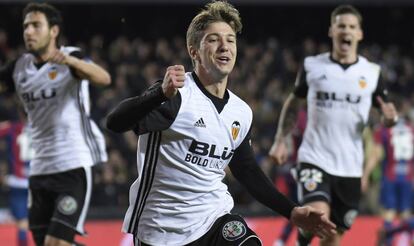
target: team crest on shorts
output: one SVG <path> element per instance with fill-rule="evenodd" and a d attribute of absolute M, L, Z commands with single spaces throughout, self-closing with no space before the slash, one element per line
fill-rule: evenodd
<path fill-rule="evenodd" d="M 78 205 L 76 200 L 71 196 L 64 196 L 59 202 L 58 206 L 58 210 L 63 214 L 67 215 L 71 215 L 75 213 L 77 209 Z"/>
<path fill-rule="evenodd" d="M 306 190 L 312 192 L 310 191 L 314 191 L 317 187 L 317 185 L 318 185 L 316 181 L 312 179 L 309 179 L 305 181 L 304 186 Z"/>
<path fill-rule="evenodd" d="M 238 221 L 231 221 L 227 223 L 226 223 L 223 228 L 222 234 L 224 238 L 225 239 L 229 241 L 234 241 L 242 237 L 246 234 L 246 230 L 247 231 L 245 226 L 242 222 Z"/>

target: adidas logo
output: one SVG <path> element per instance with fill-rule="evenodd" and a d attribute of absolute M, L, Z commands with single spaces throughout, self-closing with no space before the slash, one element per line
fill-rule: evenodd
<path fill-rule="evenodd" d="M 194 125 L 195 127 L 199 127 L 206 128 L 206 126 L 204 122 L 203 118 L 200 118 Z"/>

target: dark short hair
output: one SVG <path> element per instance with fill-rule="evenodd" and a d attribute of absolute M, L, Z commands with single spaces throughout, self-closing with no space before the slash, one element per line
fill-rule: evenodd
<path fill-rule="evenodd" d="M 202 10 L 194 17 L 187 30 L 186 40 L 187 42 L 187 49 L 191 46 L 198 48 L 202 37 L 204 32 L 210 24 L 217 22 L 224 22 L 228 24 L 232 28 L 235 33 L 241 33 L 242 25 L 240 16 L 239 11 L 230 4 L 224 1 L 213 1 L 205 5 L 204 9 Z"/>
<path fill-rule="evenodd" d="M 53 6 L 49 4 L 45 3 L 31 3 L 27 4 L 23 11 L 23 20 L 29 12 L 40 12 L 44 14 L 49 25 L 49 28 L 56 25 L 61 29 L 62 23 L 63 21 L 62 16 L 59 10 L 58 10 Z"/>
<path fill-rule="evenodd" d="M 360 26 L 362 26 L 362 23 L 363 19 L 361 14 L 354 6 L 350 5 L 340 5 L 333 10 L 331 14 L 331 24 L 335 22 L 335 20 L 338 15 L 349 14 L 356 16 L 359 22 Z"/>

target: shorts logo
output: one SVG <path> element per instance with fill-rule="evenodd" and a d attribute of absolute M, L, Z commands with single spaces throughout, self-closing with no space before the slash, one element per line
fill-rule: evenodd
<path fill-rule="evenodd" d="M 65 196 L 60 200 L 58 205 L 58 209 L 62 214 L 67 215 L 71 215 L 75 213 L 77 209 L 78 205 L 76 200 L 71 196 Z"/>
<path fill-rule="evenodd" d="M 351 227 L 351 226 L 354 222 L 354 221 L 358 214 L 358 211 L 356 210 L 350 210 L 345 214 L 344 219 L 344 223 L 347 227 Z"/>
<path fill-rule="evenodd" d="M 245 226 L 242 222 L 238 221 L 230 221 L 224 225 L 222 233 L 223 237 L 228 241 L 234 241 L 242 237 L 246 234 L 246 230 L 247 231 Z"/>
<path fill-rule="evenodd" d="M 305 168 L 300 171 L 299 176 L 300 176 L 299 180 L 304 186 L 306 190 L 310 192 L 316 190 L 316 187 L 317 189 L 319 183 L 322 183 L 323 175 L 323 174 L 320 170 L 312 168 Z"/>
<path fill-rule="evenodd" d="M 310 191 L 314 191 L 317 187 L 318 185 L 316 181 L 314 180 L 307 180 L 304 184 L 304 188 L 305 186 L 306 190 Z"/>

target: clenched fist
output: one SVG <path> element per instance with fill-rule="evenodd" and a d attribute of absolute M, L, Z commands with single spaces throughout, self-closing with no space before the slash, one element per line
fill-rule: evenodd
<path fill-rule="evenodd" d="M 167 68 L 164 79 L 162 84 L 162 88 L 164 93 L 167 98 L 171 98 L 176 95 L 178 88 L 182 88 L 184 85 L 185 75 L 185 71 L 184 66 L 180 65 L 175 65 Z"/>

